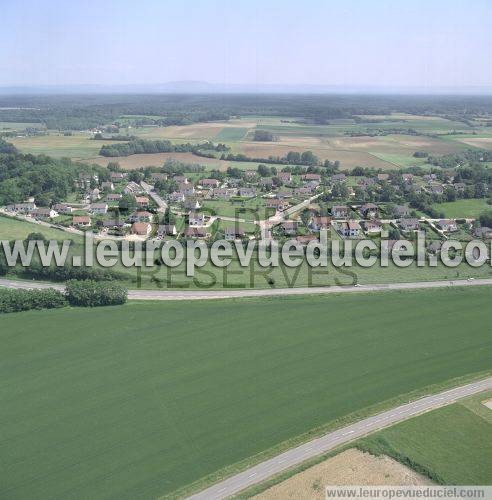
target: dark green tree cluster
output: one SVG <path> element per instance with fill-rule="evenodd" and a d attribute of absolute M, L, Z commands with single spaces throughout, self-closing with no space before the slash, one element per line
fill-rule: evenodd
<path fill-rule="evenodd" d="M 253 139 L 254 141 L 265 142 L 269 142 L 276 141 L 277 137 L 271 132 L 266 130 L 257 129 L 254 133 Z"/>
<path fill-rule="evenodd" d="M 134 139 L 124 143 L 106 144 L 101 147 L 99 154 L 106 157 L 128 156 L 136 154 L 149 154 L 171 152 L 187 152 L 198 153 L 202 151 L 215 151 L 220 152 L 227 151 L 228 147 L 223 144 L 215 144 L 208 142 L 197 144 L 186 143 L 182 144 L 174 144 L 170 141 L 166 140 L 156 140 Z"/>
<path fill-rule="evenodd" d="M 52 288 L 35 290 L 19 289 L 8 289 L 0 288 L 0 313 L 8 313 L 24 311 L 35 309 L 47 309 L 60 308 L 67 305 L 67 301 L 63 293 Z"/>
<path fill-rule="evenodd" d="M 56 159 L 43 155 L 21 154 L 10 144 L 0 139 L 0 205 L 21 202 L 31 196 L 35 197 L 38 206 L 48 206 L 52 203 L 62 201 L 75 189 L 75 181 L 81 172 L 93 172 L 93 167 L 75 163 L 68 159 Z M 100 168 L 102 176 L 104 169 Z"/>
<path fill-rule="evenodd" d="M 66 283 L 66 298 L 71 306 L 93 307 L 124 304 L 127 300 L 128 291 L 125 287 L 118 283 L 112 282 L 100 282 L 92 280 L 79 281 L 75 280 L 71 280 Z"/>

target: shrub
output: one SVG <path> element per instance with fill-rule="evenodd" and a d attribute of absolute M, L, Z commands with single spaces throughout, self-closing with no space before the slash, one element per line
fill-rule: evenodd
<path fill-rule="evenodd" d="M 66 306 L 67 302 L 63 293 L 52 288 L 35 290 L 13 289 L 2 288 L 0 291 L 0 313 L 7 313 L 23 311 L 34 309 L 47 309 L 60 308 Z"/>
<path fill-rule="evenodd" d="M 22 277 L 49 281 L 62 282 L 70 280 L 91 280 L 100 281 L 123 280 L 127 279 L 127 275 L 108 269 L 102 269 L 87 267 L 72 267 L 68 265 L 61 267 L 56 266 L 44 267 L 40 264 L 32 263 L 30 267 L 26 267 L 16 268 L 14 272 Z"/>
<path fill-rule="evenodd" d="M 86 307 L 92 307 L 123 304 L 126 302 L 128 293 L 126 288 L 119 284 L 114 282 L 100 282 L 89 280 L 80 281 L 74 280 L 69 280 L 66 285 L 66 297 L 70 305 Z"/>

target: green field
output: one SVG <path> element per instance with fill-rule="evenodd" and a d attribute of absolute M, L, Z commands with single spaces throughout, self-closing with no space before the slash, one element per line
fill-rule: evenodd
<path fill-rule="evenodd" d="M 478 218 L 484 211 L 492 210 L 492 206 L 488 204 L 486 199 L 462 199 L 452 202 L 441 203 L 432 205 L 438 212 L 443 212 L 446 217 L 453 218 Z"/>
<path fill-rule="evenodd" d="M 25 239 L 30 233 L 40 233 L 44 235 L 46 239 L 61 240 L 71 239 L 79 243 L 82 243 L 82 239 L 80 235 L 70 234 L 62 230 L 57 229 L 38 224 L 12 218 L 0 215 L 0 240 L 8 240 Z"/>
<path fill-rule="evenodd" d="M 470 485 L 492 485 L 492 410 L 481 403 L 492 397 L 491 392 L 478 395 L 458 403 L 417 417 L 377 433 L 360 441 L 360 447 L 374 454 L 387 454 L 427 475 L 436 482 L 443 484 Z"/>
<path fill-rule="evenodd" d="M 238 127 L 224 128 L 215 136 L 215 140 L 228 142 L 229 141 L 238 141 L 244 138 L 249 129 L 246 128 Z"/>
<path fill-rule="evenodd" d="M 20 131 L 24 131 L 27 128 L 44 129 L 45 125 L 41 123 L 33 122 L 8 122 L 0 121 L 0 132 Z"/>
<path fill-rule="evenodd" d="M 110 308 L 27 312 L 2 316 L 0 363 L 1 431 L 0 443 L 2 468 L 0 498 L 156 498 L 240 461 L 251 461 L 254 455 L 297 442 L 308 430 L 333 428 L 334 422 L 356 417 L 401 401 L 404 394 L 417 393 L 434 383 L 436 388 L 489 371 L 492 351 L 488 314 L 491 292 L 487 286 L 468 289 L 380 293 L 361 296 L 341 296 L 131 304 Z"/>
<path fill-rule="evenodd" d="M 80 132 L 75 132 L 70 136 L 65 136 L 61 133 L 50 131 L 49 135 L 28 137 L 23 137 L 8 139 L 22 152 L 36 154 L 44 154 L 59 158 L 60 157 L 68 157 L 76 159 L 83 159 L 97 156 L 104 141 L 99 141 L 91 140 L 91 134 Z"/>

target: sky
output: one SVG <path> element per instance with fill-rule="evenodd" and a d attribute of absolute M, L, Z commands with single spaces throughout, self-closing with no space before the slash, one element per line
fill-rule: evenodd
<path fill-rule="evenodd" d="M 490 61 L 492 46 L 492 0 L 347 0 L 343 1 L 321 0 L 71 0 L 25 0 L 11 2 L 0 0 L 0 86 L 22 86 L 100 84 L 104 85 L 153 84 L 177 81 L 200 81 L 224 84 L 269 85 L 303 85 L 426 88 L 492 88 L 492 65 Z"/>

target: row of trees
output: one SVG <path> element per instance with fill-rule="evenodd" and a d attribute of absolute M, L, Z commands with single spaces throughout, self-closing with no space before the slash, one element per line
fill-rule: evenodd
<path fill-rule="evenodd" d="M 0 289 L 0 313 L 8 313 L 17 312 L 35 309 L 47 309 L 60 308 L 67 305 L 67 300 L 64 294 L 57 290 L 51 288 L 49 289 L 36 290 L 18 289 Z"/>
<path fill-rule="evenodd" d="M 61 308 L 68 305 L 82 307 L 94 307 L 114 305 L 120 305 L 126 303 L 128 294 L 127 289 L 118 283 L 99 282 L 90 280 L 81 281 L 77 280 L 68 281 L 64 292 L 52 288 L 42 289 L 6 289 L 0 288 L 0 313 L 8 313 L 32 310 Z"/>
<path fill-rule="evenodd" d="M 100 282 L 92 280 L 78 281 L 80 280 L 71 280 L 66 283 L 66 288 L 65 293 L 68 303 L 73 306 L 89 307 L 93 307 L 124 304 L 127 300 L 128 293 L 126 288 L 120 284 L 115 282 Z"/>
<path fill-rule="evenodd" d="M 168 140 L 158 140 L 132 139 L 130 141 L 123 143 L 104 144 L 101 148 L 99 154 L 106 157 L 128 156 L 136 154 L 148 154 L 172 152 L 187 152 L 198 153 L 201 151 L 211 151 L 222 152 L 230 149 L 225 145 L 220 143 L 216 145 L 211 142 L 207 142 L 199 144 L 183 143 L 185 144 L 174 144 Z"/>

